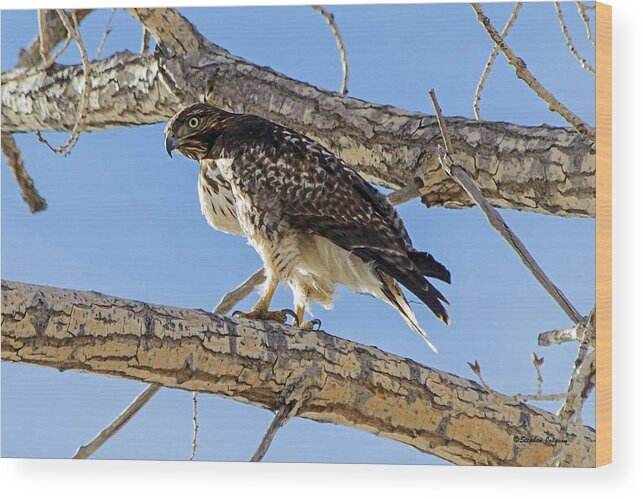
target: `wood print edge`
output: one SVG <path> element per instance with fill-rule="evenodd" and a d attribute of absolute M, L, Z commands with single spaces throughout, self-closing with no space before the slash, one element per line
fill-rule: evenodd
<path fill-rule="evenodd" d="M 597 139 L 596 143 L 597 155 L 596 179 L 597 183 L 596 230 L 596 284 L 597 306 L 597 330 L 596 409 L 596 466 L 602 466 L 612 462 L 612 271 L 612 220 L 612 76 L 612 9 L 609 5 L 596 2 L 596 56 L 597 70 L 596 87 Z"/>

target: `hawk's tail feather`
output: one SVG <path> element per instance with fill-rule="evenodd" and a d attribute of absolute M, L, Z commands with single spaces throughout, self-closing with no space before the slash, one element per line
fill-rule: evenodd
<path fill-rule="evenodd" d="M 444 265 L 439 262 L 429 253 L 420 251 L 412 250 L 408 255 L 411 260 L 425 276 L 435 278 L 443 281 L 451 285 L 451 275 L 449 270 Z"/>
<path fill-rule="evenodd" d="M 375 261 L 374 266 L 380 270 L 380 276 L 383 273 L 394 279 L 406 288 L 423 302 L 435 315 L 439 319 L 449 326 L 450 318 L 443 304 L 449 305 L 448 301 L 437 288 L 432 285 L 407 255 L 393 254 L 366 248 L 361 248 L 353 252 L 366 261 Z"/>
<path fill-rule="evenodd" d="M 394 308 L 395 308 L 410 328 L 419 334 L 434 353 L 438 353 L 437 349 L 428 338 L 427 334 L 418 323 L 417 319 L 406 298 L 400 289 L 395 280 L 383 272 L 379 272 L 382 283 L 382 291 L 386 297 L 386 301 Z"/>

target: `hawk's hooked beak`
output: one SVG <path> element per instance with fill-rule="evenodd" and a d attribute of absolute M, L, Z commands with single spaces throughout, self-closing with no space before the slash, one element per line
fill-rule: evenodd
<path fill-rule="evenodd" d="M 177 143 L 174 138 L 171 134 L 166 135 L 165 144 L 165 148 L 169 156 L 172 157 L 172 151 L 177 147 Z"/>

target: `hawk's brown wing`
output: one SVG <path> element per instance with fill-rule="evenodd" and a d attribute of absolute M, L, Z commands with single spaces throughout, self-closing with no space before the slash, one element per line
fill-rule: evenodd
<path fill-rule="evenodd" d="M 233 158 L 232 168 L 235 182 L 250 198 L 258 211 L 266 214 L 265 219 L 275 224 L 284 219 L 292 226 L 326 238 L 394 278 L 419 298 L 441 319 L 448 323 L 448 315 L 440 300 L 448 303 L 442 294 L 427 281 L 411 256 L 419 254 L 413 249 L 410 238 L 397 212 L 385 197 L 343 162 L 316 142 L 297 132 L 254 116 L 245 115 L 228 125 L 215 144 L 210 157 Z"/>

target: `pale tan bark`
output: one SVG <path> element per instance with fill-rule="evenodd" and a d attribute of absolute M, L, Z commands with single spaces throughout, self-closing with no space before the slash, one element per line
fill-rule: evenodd
<path fill-rule="evenodd" d="M 464 207 L 472 205 L 469 198 L 441 169 L 436 151 L 440 136 L 436 120 L 431 116 L 367 102 L 320 89 L 239 58 L 203 38 L 190 23 L 173 9 L 127 9 L 156 39 L 159 49 L 153 57 L 121 53 L 92 65 L 92 95 L 84 130 L 95 130 L 165 121 L 184 105 L 207 94 L 209 101 L 228 110 L 258 114 L 299 130 L 317 139 L 353 166 L 367 179 L 386 187 L 399 188 L 412 182 L 417 171 L 426 172 L 423 201 L 430 206 Z M 573 129 L 544 126 L 529 127 L 497 122 L 481 122 L 452 116 L 447 121 L 458 160 L 478 184 L 484 195 L 494 206 L 567 216 L 595 216 L 595 151 L 593 145 L 581 139 Z M 83 69 L 77 66 L 55 68 L 47 74 L 2 85 L 2 109 L 3 131 L 28 132 L 35 130 L 69 130 L 73 127 Z M 7 78 L 21 70 L 4 73 Z"/>
<path fill-rule="evenodd" d="M 296 415 L 313 420 L 344 425 L 398 441 L 457 464 L 536 466 L 547 464 L 555 447 L 546 439 L 570 439 L 565 448 L 569 466 L 593 466 L 595 461 L 595 431 L 588 427 L 570 424 L 567 435 L 562 434 L 559 419 L 553 414 L 498 394 L 489 394 L 479 384 L 376 349 L 316 331 L 303 331 L 275 324 L 225 318 L 202 311 L 147 304 L 98 294 L 2 281 L 2 360 L 84 371 L 228 397 L 275 411 L 293 399 L 301 403 Z"/>

